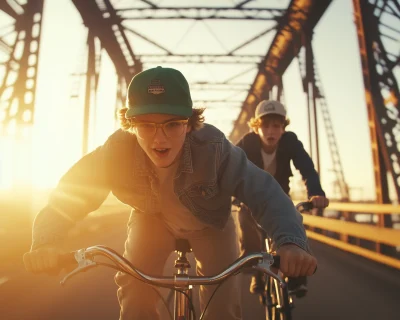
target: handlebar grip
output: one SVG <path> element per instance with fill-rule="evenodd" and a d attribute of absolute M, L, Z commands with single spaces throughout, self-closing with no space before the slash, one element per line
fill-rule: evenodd
<path fill-rule="evenodd" d="M 71 252 L 67 253 L 59 255 L 58 260 L 58 265 L 61 267 L 65 267 L 70 265 L 77 264 L 77 260 L 75 258 L 75 252 Z"/>
<path fill-rule="evenodd" d="M 280 256 L 278 255 L 274 255 L 273 257 L 274 261 L 272 265 L 271 266 L 276 268 L 279 269 L 280 265 Z"/>
<path fill-rule="evenodd" d="M 314 207 L 313 203 L 310 201 L 306 201 L 308 202 L 301 202 L 296 205 L 296 209 L 301 213 L 303 213 L 303 212 L 312 210 Z"/>
<path fill-rule="evenodd" d="M 280 265 L 280 256 L 278 255 L 274 255 L 273 257 L 274 261 L 272 265 L 270 266 L 278 269 L 279 269 Z M 318 268 L 316 265 L 314 272 L 312 273 L 315 274 Z"/>

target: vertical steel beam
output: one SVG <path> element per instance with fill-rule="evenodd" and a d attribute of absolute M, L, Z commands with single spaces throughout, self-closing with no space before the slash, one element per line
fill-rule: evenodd
<path fill-rule="evenodd" d="M 387 171 L 390 170 L 394 181 L 397 197 L 400 198 L 400 188 L 399 183 L 400 173 L 399 169 L 400 153 L 397 144 L 395 134 L 400 124 L 400 120 L 398 115 L 399 101 L 398 87 L 395 79 L 391 71 L 386 72 L 386 76 L 393 87 L 393 95 L 397 96 L 395 110 L 383 98 L 380 83 L 384 75 L 378 73 L 377 68 L 380 63 L 377 48 L 381 54 L 385 54 L 382 42 L 379 33 L 379 18 L 374 15 L 374 6 L 366 0 L 353 0 L 353 4 L 359 45 L 365 92 L 368 115 L 373 157 L 373 165 L 375 181 L 376 197 L 376 203 L 390 203 L 389 192 L 387 180 Z M 391 215 L 378 215 L 378 225 L 381 227 L 392 227 Z M 379 253 L 385 247 L 377 243 L 376 249 Z"/>
<path fill-rule="evenodd" d="M 375 66 L 374 65 L 373 59 L 370 55 L 372 54 L 371 50 L 367 47 L 368 45 L 365 32 L 366 32 L 365 27 L 367 17 L 363 16 L 360 6 L 365 5 L 365 1 L 361 0 L 353 0 L 355 18 L 359 45 L 365 92 L 365 97 L 367 106 L 367 110 L 369 122 L 368 122 L 371 140 L 371 145 L 373 160 L 373 166 L 375 182 L 376 198 L 377 203 L 385 203 L 384 199 L 388 200 L 388 194 L 383 194 L 382 190 L 383 190 L 382 184 L 385 183 L 383 178 L 386 174 L 385 166 L 381 163 L 380 158 L 382 158 L 380 149 L 378 143 L 378 127 L 375 110 L 374 102 L 372 94 L 373 94 L 370 64 L 372 64 L 372 70 Z"/>
<path fill-rule="evenodd" d="M 0 85 L 0 133 L 8 137 L 13 140 L 13 149 L 9 151 L 13 159 L 12 176 L 12 186 L 15 188 L 30 188 L 32 183 L 32 150 L 31 131 L 34 118 L 36 91 L 42 22 L 44 0 L 30 0 L 21 6 L 24 12 L 19 15 L 15 16 L 15 30 L 16 36 L 14 45 L 12 45 L 9 59 L 5 65 L 5 69 L 4 76 Z"/>
<path fill-rule="evenodd" d="M 320 165 L 319 142 L 318 128 L 317 107 L 316 99 L 317 95 L 316 81 L 315 77 L 314 62 L 314 58 L 312 46 L 312 34 L 303 34 L 303 44 L 305 52 L 305 73 L 303 81 L 303 88 L 306 94 L 307 98 L 308 120 L 309 141 L 310 149 L 310 155 L 314 162 L 315 163 L 317 172 L 320 174 Z"/>
<path fill-rule="evenodd" d="M 376 188 L 376 199 L 378 203 L 389 203 L 389 198 L 386 175 L 387 175 L 387 164 L 390 164 L 388 152 L 383 135 L 378 113 L 382 113 L 377 109 L 385 109 L 381 92 L 379 86 L 376 69 L 377 62 L 374 57 L 373 46 L 376 46 L 376 39 L 373 39 L 372 24 L 375 24 L 374 29 L 378 28 L 376 19 L 373 14 L 372 9 L 372 5 L 365 0 L 353 0 L 355 17 L 360 53 L 365 91 L 365 95 L 367 107 L 373 157 L 374 172 Z"/>
<path fill-rule="evenodd" d="M 8 196 L 4 199 L 0 199 L 1 204 L 7 206 L 7 212 L 3 212 L 6 218 L 3 227 L 19 237 L 18 244 L 22 243 L 29 246 L 31 228 L 32 200 L 32 127 L 34 119 L 37 80 L 41 37 L 44 0 L 29 0 L 21 7 L 24 11 L 19 15 L 9 9 L 8 13 L 15 19 L 15 31 L 16 35 L 15 42 L 11 47 L 10 56 L 5 65 L 5 71 L 0 86 L 0 136 L 11 140 L 12 146 L 1 155 L 11 157 L 12 161 L 11 173 L 12 181 Z M 5 4 L 2 4 L 3 9 Z"/>
<path fill-rule="evenodd" d="M 95 85 L 96 73 L 96 66 L 95 39 L 94 35 L 90 29 L 88 29 L 88 40 L 87 38 L 88 49 L 86 78 L 85 99 L 84 111 L 83 130 L 82 155 L 86 155 L 88 152 L 90 135 L 89 137 L 90 128 L 90 124 L 91 107 L 93 99 L 92 100 Z"/>

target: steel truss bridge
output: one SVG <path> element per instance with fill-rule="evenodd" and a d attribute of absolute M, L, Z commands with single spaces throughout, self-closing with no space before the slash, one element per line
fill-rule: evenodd
<path fill-rule="evenodd" d="M 341 200 L 331 204 L 330 209 L 338 212 L 340 220 L 306 214 L 304 220 L 311 238 L 396 268 L 400 269 L 400 260 L 395 248 L 400 246 L 400 231 L 393 229 L 392 215 L 399 215 L 400 207 L 390 204 L 388 178 L 393 180 L 396 196 L 400 199 L 400 96 L 398 83 L 395 74 L 399 72 L 400 4 L 395 0 L 352 0 L 361 62 L 372 154 L 376 196 L 376 204 L 352 204 L 345 176 L 328 106 L 314 57 L 313 44 L 314 29 L 331 4 L 332 0 L 291 0 L 286 7 L 273 7 L 252 5 L 257 1 L 248 0 L 238 1 L 230 6 L 195 7 L 191 6 L 162 6 L 148 0 L 137 1 L 134 6 L 128 1 L 106 0 L 71 0 L 80 15 L 87 30 L 87 44 L 86 67 L 77 77 L 85 78 L 84 109 L 83 155 L 88 152 L 89 122 L 93 96 L 98 87 L 101 52 L 106 52 L 114 65 L 117 76 L 117 93 L 115 109 L 120 108 L 124 101 L 125 89 L 131 78 L 151 63 L 222 64 L 235 64 L 243 68 L 240 72 L 222 81 L 208 81 L 191 83 L 192 90 L 226 90 L 247 92 L 244 100 L 220 100 L 213 98 L 201 100 L 207 105 L 224 102 L 239 104 L 240 110 L 229 138 L 234 143 L 248 130 L 247 123 L 260 100 L 267 99 L 283 100 L 285 91 L 282 78 L 289 65 L 297 59 L 302 77 L 302 86 L 308 102 L 308 120 L 310 153 L 317 167 L 320 168 L 318 127 L 317 114 L 321 114 L 328 140 L 333 169 L 336 175 Z M 34 123 L 37 76 L 40 69 L 38 63 L 40 55 L 44 0 L 1 0 L 0 9 L 12 22 L 0 30 L 0 52 L 5 59 L 0 61 L 0 129 L 4 133 L 11 132 L 18 139 L 23 139 L 23 129 L 29 129 Z M 259 33 L 250 37 L 235 48 L 217 54 L 205 53 L 189 54 L 173 50 L 135 29 L 135 22 L 143 20 L 176 21 L 188 20 L 196 22 L 213 20 L 232 21 L 266 21 L 270 26 Z M 241 54 L 240 50 L 267 34 L 272 34 L 273 38 L 266 52 L 259 54 Z M 132 35 L 151 45 L 157 50 L 145 54 L 137 54 Z M 251 83 L 241 83 L 234 80 L 249 71 L 242 66 L 250 66 L 258 69 Z M 362 224 L 355 221 L 354 217 L 359 211 L 378 218 L 376 223 Z M 397 44 L 397 51 L 389 49 L 388 42 Z M 71 93 L 72 99 L 79 91 Z"/>

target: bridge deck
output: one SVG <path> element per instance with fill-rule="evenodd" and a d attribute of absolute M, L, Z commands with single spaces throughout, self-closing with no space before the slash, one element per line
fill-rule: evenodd
<path fill-rule="evenodd" d="M 311 240 L 311 246 L 319 260 L 319 269 L 316 275 L 310 278 L 308 297 L 295 301 L 294 319 L 336 319 L 347 320 L 362 319 L 366 320 L 379 319 L 391 320 L 399 319 L 398 314 L 400 295 L 400 272 Z M 23 271 L 21 260 L 19 259 L 4 265 L 4 259 L 0 267 L 0 314 L 2 319 L 12 320 L 55 319 L 64 320 L 77 319 L 118 319 L 118 306 L 116 298 L 116 287 L 113 281 L 114 271 L 103 269 L 94 270 L 80 275 L 73 279 L 63 288 L 58 283 L 62 276 L 52 277 L 44 275 L 32 276 Z M 109 215 L 94 219 L 89 218 L 81 224 L 79 230 L 88 230 L 88 221 L 95 222 L 85 237 L 81 231 L 67 245 L 72 249 L 94 244 L 104 244 L 122 252 L 125 233 L 124 227 L 128 213 Z M 262 310 L 256 298 L 248 293 L 248 277 L 246 276 L 242 287 L 244 319 L 262 319 Z"/>

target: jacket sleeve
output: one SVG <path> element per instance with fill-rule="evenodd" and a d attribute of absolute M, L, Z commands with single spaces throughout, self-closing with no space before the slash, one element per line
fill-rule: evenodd
<path fill-rule="evenodd" d="M 236 146 L 240 148 L 245 151 L 244 144 L 244 138 L 240 139 L 236 144 Z M 238 198 L 234 197 L 233 196 L 232 204 L 238 206 L 240 205 L 240 200 Z"/>
<path fill-rule="evenodd" d="M 309 198 L 315 195 L 320 195 L 325 196 L 325 193 L 322 188 L 318 174 L 316 171 L 312 160 L 304 148 L 301 142 L 294 133 L 291 133 L 291 145 L 290 150 L 292 150 L 292 157 L 293 163 L 296 169 L 300 171 L 302 178 L 306 185 L 308 196 Z"/>
<path fill-rule="evenodd" d="M 249 207 L 255 219 L 272 239 L 274 244 L 275 250 L 285 243 L 293 243 L 307 251 L 310 252 L 304 227 L 302 221 L 302 217 L 295 208 L 292 202 L 282 189 L 277 181 L 267 172 L 259 168 L 248 160 L 244 152 L 240 148 L 233 145 L 225 139 L 223 143 L 221 162 L 219 170 L 220 191 L 230 193 L 225 196 L 234 196 Z"/>
<path fill-rule="evenodd" d="M 68 170 L 68 172 L 62 177 L 57 186 L 51 193 L 47 204 L 37 215 L 34 220 L 32 238 L 32 249 L 35 249 L 44 244 L 59 244 L 67 234 L 69 229 L 73 227 L 76 222 L 84 218 L 86 215 L 95 210 L 105 201 L 111 189 L 109 180 L 110 170 L 107 160 L 107 148 L 110 147 L 106 144 L 96 149 L 82 158 Z"/>
<path fill-rule="evenodd" d="M 244 143 L 244 138 L 243 138 L 237 142 L 236 145 L 236 146 L 242 148 L 240 149 L 245 150 Z"/>

